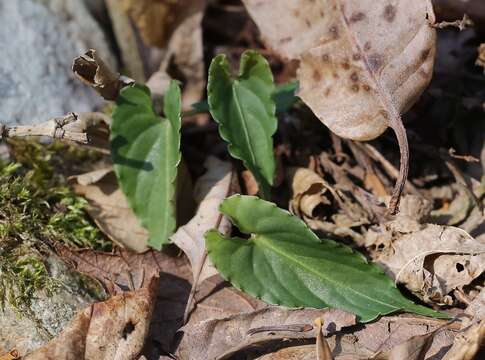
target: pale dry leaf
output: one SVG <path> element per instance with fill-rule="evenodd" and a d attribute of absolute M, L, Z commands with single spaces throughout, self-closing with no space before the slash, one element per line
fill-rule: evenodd
<path fill-rule="evenodd" d="M 137 218 L 129 206 L 124 195 L 119 187 L 114 173 L 108 173 L 96 183 L 89 185 L 74 184 L 74 189 L 76 193 L 82 195 L 88 200 L 89 204 L 87 211 L 102 231 L 115 243 L 121 247 L 127 249 L 140 253 L 148 250 L 147 244 L 148 234 L 147 230 L 142 227 Z"/>
<path fill-rule="evenodd" d="M 472 325 L 464 332 L 457 334 L 456 338 L 451 348 L 442 360 L 470 360 L 474 359 L 476 354 L 483 345 L 485 338 L 485 320 L 482 320 Z"/>
<path fill-rule="evenodd" d="M 465 221 L 474 205 L 474 199 L 470 196 L 469 191 L 462 186 L 454 182 L 453 184 L 441 187 L 434 187 L 428 190 L 435 201 L 443 203 L 442 208 L 431 211 L 431 215 L 433 218 L 433 222 L 446 225 L 457 225 Z"/>
<path fill-rule="evenodd" d="M 429 334 L 446 324 L 446 321 L 436 320 L 427 318 L 410 316 L 394 316 L 392 317 L 384 317 L 373 323 L 366 324 L 360 328 L 356 329 L 351 328 L 343 334 L 336 334 L 327 339 L 334 356 L 338 360 L 369 359 L 377 353 L 384 353 L 403 343 L 414 337 Z M 456 331 L 460 327 L 450 327 L 436 333 L 435 337 L 431 337 L 432 341 L 431 345 L 424 358 L 438 360 L 442 358 L 444 350 L 448 348 L 453 343 Z"/>
<path fill-rule="evenodd" d="M 122 76 L 111 69 L 105 63 L 98 55 L 95 49 L 90 49 L 84 54 L 74 59 L 72 67 L 72 71 L 81 81 L 95 89 L 105 100 L 116 100 L 117 97 L 122 87 L 133 84 L 133 80 Z"/>
<path fill-rule="evenodd" d="M 417 99 L 431 79 L 435 53 L 436 31 L 429 23 L 428 16 L 434 20 L 429 1 L 418 0 L 396 1 L 343 0 L 307 1 L 299 0 L 283 1 L 273 0 L 243 0 L 245 5 L 261 31 L 263 37 L 271 48 L 287 58 L 301 60 L 298 75 L 300 86 L 299 96 L 328 127 L 339 136 L 356 140 L 369 140 L 380 136 L 389 126 L 396 132 L 401 151 L 401 165 L 400 174 L 390 205 L 391 212 L 395 212 L 407 176 L 408 164 L 408 143 L 400 114 L 407 110 Z"/>
<path fill-rule="evenodd" d="M 471 316 L 475 319 L 481 320 L 485 320 L 485 288 L 482 288 L 480 292 L 476 295 L 472 302 L 470 303 L 465 311 L 466 314 Z"/>
<path fill-rule="evenodd" d="M 387 351 L 381 352 L 372 357 L 372 360 L 399 360 L 403 359 L 410 360 L 423 360 L 431 345 L 433 340 L 434 332 L 421 335 L 414 336 L 402 343 L 395 346 L 391 349 Z"/>
<path fill-rule="evenodd" d="M 136 30 L 132 25 L 131 19 L 125 11 L 123 1 L 117 0 L 105 0 L 106 8 L 108 12 L 113 30 L 120 53 L 123 65 L 129 76 L 133 78 L 136 81 L 141 83 L 145 82 L 145 74 L 143 61 L 141 57 Z"/>
<path fill-rule="evenodd" d="M 107 167 L 91 171 L 83 174 L 72 176 L 68 179 L 71 180 L 76 180 L 79 185 L 84 186 L 90 185 L 94 184 L 113 171 L 113 166 L 108 166 L 110 167 Z"/>
<path fill-rule="evenodd" d="M 329 345 L 336 360 L 370 360 L 376 352 L 380 359 L 416 359 L 416 355 L 413 354 L 409 357 L 398 357 L 403 347 L 410 346 L 413 342 L 419 345 L 415 349 L 424 349 L 419 346 L 422 340 L 429 342 L 427 351 L 423 351 L 418 359 L 441 360 L 453 343 L 456 335 L 456 329 L 444 328 L 441 332 L 436 332 L 447 322 L 414 317 L 401 317 L 384 317 L 373 323 L 364 325 L 360 328 L 349 327 L 327 338 Z M 264 360 L 291 359 L 300 360 L 316 358 L 315 344 L 286 348 L 263 356 L 257 359 Z"/>
<path fill-rule="evenodd" d="M 158 281 L 155 277 L 149 287 L 117 295 L 104 302 L 96 303 L 87 308 L 76 316 L 67 328 L 57 337 L 44 346 L 24 358 L 28 360 L 43 360 L 74 359 L 97 360 L 109 360 L 113 359 L 122 360 L 128 360 L 135 359 L 142 349 L 148 330 L 155 297 L 155 287 Z"/>
<path fill-rule="evenodd" d="M 228 234 L 231 229 L 231 225 L 227 218 L 220 214 L 219 207 L 223 200 L 227 197 L 231 195 L 232 184 L 234 177 L 231 163 L 222 161 L 214 157 L 209 157 L 206 161 L 205 165 L 208 170 L 197 182 L 194 189 L 196 201 L 200 203 L 195 216 L 185 225 L 179 228 L 171 237 L 171 241 L 183 250 L 189 259 L 194 273 L 194 278 L 198 277 L 199 282 L 200 282 L 218 273 L 215 268 L 205 256 L 205 242 L 204 233 L 213 228 L 218 228 L 223 234 Z M 203 267 L 202 261 L 206 263 Z M 199 275 L 195 274 L 199 271 Z"/>
<path fill-rule="evenodd" d="M 427 303 L 443 303 L 445 296 L 453 290 L 467 285 L 482 274 L 485 269 L 485 244 L 473 238 L 463 230 L 455 227 L 430 224 L 420 224 L 410 218 L 400 217 L 395 220 L 382 225 L 377 229 L 369 231 L 366 237 L 371 238 L 367 243 L 380 244 L 384 245 L 381 250 L 371 254 L 375 262 L 381 265 L 389 276 L 395 279 L 396 283 L 402 283 L 417 296 Z"/>
<path fill-rule="evenodd" d="M 335 332 L 346 326 L 354 325 L 356 320 L 354 315 L 335 309 L 327 310 L 305 309 L 285 309 L 274 306 L 255 311 L 238 314 L 227 318 L 203 321 L 196 325 L 189 324 L 182 329 L 184 336 L 176 354 L 182 359 L 196 359 L 200 360 L 211 359 L 223 359 L 242 351 L 276 340 L 289 339 L 303 339 L 314 338 L 313 321 L 316 317 L 321 317 L 325 324 L 323 332 L 327 335 Z"/>

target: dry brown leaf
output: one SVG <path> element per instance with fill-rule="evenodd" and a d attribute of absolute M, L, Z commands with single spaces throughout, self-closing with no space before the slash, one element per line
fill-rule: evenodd
<path fill-rule="evenodd" d="M 115 296 L 104 302 L 95 303 L 77 315 L 66 329 L 56 338 L 41 348 L 26 356 L 25 360 L 45 360 L 74 359 L 97 360 L 110 360 L 114 359 L 123 360 L 135 359 L 142 349 L 146 335 L 147 335 L 154 303 L 155 289 L 158 279 L 154 278 L 149 287 Z"/>
<path fill-rule="evenodd" d="M 208 170 L 197 182 L 194 190 L 196 201 L 200 203 L 196 214 L 187 224 L 179 228 L 171 237 L 171 241 L 181 248 L 188 257 L 192 267 L 193 275 L 192 289 L 190 294 L 184 319 L 186 321 L 192 306 L 193 297 L 199 284 L 206 279 L 218 273 L 208 258 L 205 246 L 205 240 L 204 236 L 207 231 L 214 228 L 218 229 L 223 234 L 229 234 L 231 229 L 231 222 L 219 212 L 219 207 L 224 199 L 229 196 L 234 192 L 234 182 L 238 178 L 234 175 L 231 163 L 222 161 L 214 157 L 209 157 L 206 161 L 205 165 Z"/>
<path fill-rule="evenodd" d="M 244 4 L 255 21 L 268 45 L 286 58 L 301 60 L 298 76 L 300 83 L 299 96 L 329 128 L 339 136 L 356 140 L 369 140 L 380 136 L 389 126 L 396 132 L 401 151 L 401 165 L 400 174 L 390 205 L 391 212 L 395 212 L 407 176 L 408 164 L 408 143 L 400 114 L 407 110 L 417 99 L 431 79 L 435 53 L 436 31 L 429 23 L 428 16 L 434 21 L 430 2 L 421 0 L 391 1 L 376 2 L 371 0 L 277 1 L 243 0 Z"/>
<path fill-rule="evenodd" d="M 228 219 L 222 216 L 219 211 L 219 207 L 222 201 L 232 193 L 233 189 L 232 183 L 234 179 L 232 167 L 231 163 L 222 161 L 214 157 L 209 157 L 206 161 L 205 165 L 208 170 L 197 182 L 194 189 L 196 201 L 200 203 L 196 215 L 185 225 L 179 228 L 171 237 L 171 241 L 184 251 L 190 262 L 193 270 L 194 278 L 197 276 L 200 282 L 218 273 L 209 260 L 205 261 L 205 242 L 204 233 L 213 228 L 217 228 L 224 234 L 228 234 L 231 229 L 231 224 Z M 207 263 L 202 268 L 202 262 Z"/>
<path fill-rule="evenodd" d="M 313 321 L 316 317 L 321 317 L 325 325 L 323 330 L 326 335 L 336 332 L 343 327 L 355 324 L 356 319 L 354 315 L 338 310 L 324 310 L 308 309 L 292 310 L 275 307 L 267 307 L 267 308 L 247 313 L 238 314 L 227 318 L 203 321 L 194 326 L 190 324 L 182 328 L 184 336 L 176 354 L 182 359 L 221 359 L 228 358 L 238 352 L 276 340 L 289 339 L 303 339 L 314 338 Z"/>
<path fill-rule="evenodd" d="M 101 178 L 98 182 L 90 185 L 75 184 L 74 187 L 75 192 L 85 197 L 89 203 L 87 210 L 89 214 L 102 231 L 116 244 L 124 248 L 140 253 L 148 250 L 147 244 L 148 232 L 141 225 L 133 212 L 129 206 L 124 195 L 118 185 L 114 173 L 110 173 Z"/>
<path fill-rule="evenodd" d="M 110 69 L 101 58 L 97 55 L 96 50 L 90 49 L 84 54 L 74 59 L 72 67 L 72 71 L 81 81 L 95 89 L 105 100 L 116 100 L 120 90 L 123 87 L 132 84 L 133 80 L 124 77 Z"/>
<path fill-rule="evenodd" d="M 117 294 L 125 291 L 138 289 L 146 287 L 153 277 L 157 276 L 161 272 L 173 273 L 177 276 L 185 277 L 186 271 L 184 258 L 174 258 L 164 253 L 151 250 L 142 254 L 138 254 L 125 250 L 117 249 L 112 253 L 99 252 L 91 250 L 74 251 L 67 247 L 60 245 L 56 245 L 56 250 L 58 254 L 78 271 L 93 277 L 99 279 L 110 292 L 112 294 Z"/>
<path fill-rule="evenodd" d="M 201 1 L 199 0 L 122 0 L 125 11 L 129 14 L 137 26 L 143 39 L 146 44 L 163 48 L 173 32 L 181 22 L 195 12 Z"/>
<path fill-rule="evenodd" d="M 64 247 L 56 249 L 61 253 L 62 257 L 72 264 L 79 271 L 100 279 L 111 294 L 117 294 L 132 289 L 138 289 L 146 286 L 154 276 L 159 275 L 158 294 L 147 344 L 156 356 L 160 356 L 160 346 L 164 350 L 169 351 L 174 335 L 181 325 L 186 302 L 190 289 L 190 285 L 188 281 L 191 277 L 191 271 L 188 261 L 185 257 L 179 257 L 171 256 L 165 252 L 150 251 L 140 254 L 118 249 L 115 253 L 103 253 L 90 250 L 80 251 L 73 251 Z M 234 302 L 233 298 L 228 300 Z"/>
<path fill-rule="evenodd" d="M 393 221 L 382 225 L 376 230 L 370 231 L 367 235 L 367 244 L 384 245 L 382 250 L 372 255 L 375 261 L 383 267 L 387 274 L 394 278 L 397 283 L 402 283 L 410 290 L 424 301 L 430 303 L 445 303 L 447 294 L 453 290 L 469 284 L 485 270 L 485 244 L 473 238 L 463 230 L 455 227 L 430 224 L 422 225 L 415 221 L 405 217 L 400 217 Z"/>

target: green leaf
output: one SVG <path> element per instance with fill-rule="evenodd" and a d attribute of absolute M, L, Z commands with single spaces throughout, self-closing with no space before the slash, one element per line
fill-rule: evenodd
<path fill-rule="evenodd" d="M 225 279 L 229 280 L 234 286 L 251 295 L 270 303 L 291 307 L 338 308 L 354 313 L 364 322 L 371 321 L 378 316 L 404 310 L 427 316 L 444 317 L 449 316 L 416 304 L 404 297 L 380 268 L 367 262 L 363 256 L 331 240 L 320 240 L 306 225 L 302 220 L 279 208 L 275 204 L 250 196 L 235 195 L 227 199 L 222 203 L 220 211 L 229 217 L 242 233 L 250 234 L 250 240 L 237 237 L 227 238 L 215 230 L 210 230 L 206 235 L 206 244 L 210 259 Z"/>
<path fill-rule="evenodd" d="M 164 99 L 164 111 L 166 119 L 162 118 L 156 114 L 153 108 L 149 89 L 144 86 L 136 85 L 122 89 L 116 103 L 113 113 L 113 122 L 111 128 L 111 146 L 115 171 L 122 189 L 130 206 L 140 220 L 142 225 L 149 231 L 150 237 L 148 242 L 151 247 L 158 249 L 169 241 L 169 237 L 174 231 L 176 227 L 175 210 L 175 201 L 177 168 L 181 158 L 180 152 L 181 104 L 180 88 L 176 82 L 172 81 Z"/>
<path fill-rule="evenodd" d="M 242 55 L 239 74 L 234 80 L 230 73 L 228 61 L 224 55 L 220 55 L 214 58 L 209 69 L 208 90 L 208 102 L 212 116 L 219 125 L 219 132 L 222 138 L 229 143 L 229 152 L 235 158 L 242 160 L 244 164 L 253 174 L 258 182 L 263 197 L 268 198 L 275 171 L 275 162 L 272 136 L 277 128 L 277 120 L 275 116 L 275 104 L 272 97 L 275 88 L 270 68 L 265 58 L 253 51 L 247 51 Z"/>
<path fill-rule="evenodd" d="M 293 105 L 299 101 L 299 98 L 295 95 L 299 85 L 298 81 L 291 81 L 289 82 L 277 85 L 272 95 L 272 99 L 274 100 L 276 108 L 276 114 L 284 113 L 290 109 Z M 191 104 L 192 110 L 187 112 L 187 115 L 193 115 L 201 113 L 206 113 L 210 111 L 208 101 L 206 100 L 205 100 Z"/>
<path fill-rule="evenodd" d="M 278 114 L 283 113 L 289 110 L 299 99 L 296 95 L 297 90 L 299 85 L 298 81 L 290 81 L 292 82 L 285 83 L 277 86 L 274 92 L 272 97 L 275 103 L 276 107 L 276 113 Z"/>

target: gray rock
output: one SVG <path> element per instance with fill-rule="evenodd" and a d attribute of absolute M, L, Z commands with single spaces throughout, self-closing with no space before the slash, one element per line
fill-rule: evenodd
<path fill-rule="evenodd" d="M 58 285 L 49 292 L 42 290 L 35 291 L 27 307 L 16 308 L 3 298 L 0 310 L 0 354 L 16 348 L 22 356 L 45 344 L 59 334 L 76 314 L 93 303 L 104 300 L 108 297 L 101 284 L 96 280 L 77 272 L 65 264 L 62 259 L 51 251 L 45 248 L 42 255 L 27 241 L 24 245 L 27 252 L 25 256 L 43 257 L 44 262 L 48 269 L 49 276 Z M 0 275 L 0 284 L 2 279 Z"/>
<path fill-rule="evenodd" d="M 72 59 L 90 48 L 95 48 L 110 66 L 114 67 L 116 63 L 103 32 L 91 15 L 83 1 L 79 0 L 0 0 L 0 50 L 2 57 L 0 64 L 0 122 L 8 125 L 40 123 L 51 117 L 58 116 L 73 111 L 91 111 L 103 102 L 96 93 L 75 79 L 71 71 Z"/>

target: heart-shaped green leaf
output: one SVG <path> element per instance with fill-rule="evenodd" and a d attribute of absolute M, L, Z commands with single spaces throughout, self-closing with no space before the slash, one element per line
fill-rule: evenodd
<path fill-rule="evenodd" d="M 370 321 L 381 315 L 403 310 L 434 317 L 449 317 L 446 315 L 416 304 L 404 297 L 380 268 L 367 262 L 363 256 L 342 245 L 330 240 L 320 240 L 306 225 L 302 220 L 279 208 L 275 204 L 250 196 L 235 195 L 225 200 L 220 209 L 222 213 L 228 216 L 241 232 L 251 235 L 249 240 L 237 237 L 226 238 L 215 230 L 209 231 L 206 235 L 206 244 L 211 261 L 225 278 L 238 288 L 269 303 L 291 307 L 338 308 L 354 313 L 364 322 Z"/>
<path fill-rule="evenodd" d="M 170 236 L 176 228 L 175 209 L 175 200 L 177 168 L 181 158 L 180 152 L 181 104 L 180 88 L 176 82 L 172 81 L 164 99 L 164 111 L 166 118 L 162 118 L 156 114 L 153 108 L 149 88 L 139 85 L 122 88 L 113 112 L 113 122 L 111 128 L 111 144 L 114 167 L 121 187 L 130 205 L 144 227 L 148 229 L 150 235 L 149 245 L 159 250 L 162 245 L 168 242 Z"/>
<path fill-rule="evenodd" d="M 272 136 L 277 128 L 277 120 L 275 116 L 275 103 L 272 97 L 275 90 L 272 73 L 268 64 L 264 57 L 253 51 L 247 51 L 242 55 L 239 75 L 233 79 L 229 69 L 229 63 L 224 55 L 220 55 L 214 58 L 209 69 L 208 90 L 208 101 L 211 114 L 219 126 L 219 132 L 222 138 L 229 143 L 229 151 L 232 156 L 243 161 L 244 165 L 252 172 L 258 182 L 262 196 L 268 199 L 275 171 L 275 162 Z"/>

